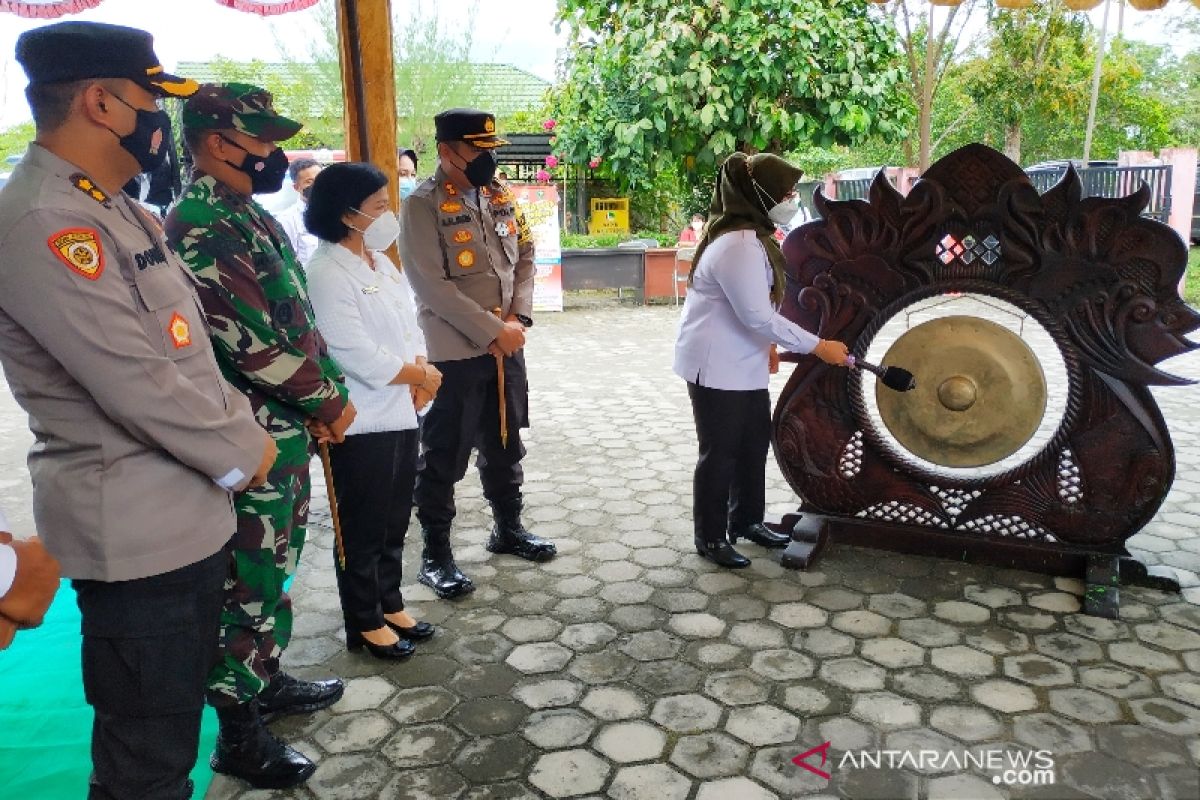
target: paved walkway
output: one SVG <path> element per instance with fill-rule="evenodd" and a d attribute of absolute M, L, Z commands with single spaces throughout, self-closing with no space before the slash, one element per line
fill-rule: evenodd
<path fill-rule="evenodd" d="M 297 632 L 284 664 L 302 676 L 339 675 L 349 680 L 347 696 L 331 710 L 278 723 L 275 728 L 321 764 L 307 788 L 290 793 L 253 792 L 219 776 L 208 798 L 440 798 L 609 797 L 618 800 L 754 800 L 774 797 L 1195 799 L 1200 789 L 1200 589 L 1178 596 L 1124 589 L 1121 622 L 1076 614 L 1082 587 L 1077 581 L 848 548 L 834 549 L 807 574 L 782 570 L 775 555 L 749 544 L 753 567 L 736 573 L 715 569 L 691 552 L 690 479 L 696 448 L 685 390 L 669 369 L 676 310 L 617 307 L 613 305 L 539 317 L 528 346 L 533 425 L 528 433 L 527 520 L 537 533 L 556 539 L 561 556 L 544 566 L 488 554 L 483 548 L 490 520 L 474 476 L 463 484 L 456 538 L 459 562 L 481 588 L 463 601 L 443 603 L 414 581 L 420 536 L 410 537 L 407 596 L 414 613 L 442 627 L 407 663 L 392 666 L 344 651 L 325 502 L 314 502 L 315 524 L 296 585 Z M 1147 561 L 1200 571 L 1200 391 L 1184 388 L 1157 392 L 1179 448 L 1179 476 L 1166 508 L 1130 545 Z M 9 466 L 24 458 L 23 420 L 0 395 L 0 455 Z M 1021 786 L 1010 762 L 1046 750 L 1054 786 Z M 793 756 L 830 741 L 828 780 L 792 763 Z M 795 499 L 771 463 L 768 496 L 771 513 L 792 511 Z M 20 494 L 25 479 L 7 470 L 0 491 Z M 1200 379 L 1200 356 L 1175 364 L 1177 371 Z M 879 768 L 842 761 L 865 750 Z M 806 762 L 821 769 L 819 753 Z"/>

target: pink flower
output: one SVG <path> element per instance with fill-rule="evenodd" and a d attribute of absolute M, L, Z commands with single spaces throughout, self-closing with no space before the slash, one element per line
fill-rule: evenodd
<path fill-rule="evenodd" d="M 543 169 L 539 169 L 536 174 L 536 180 L 541 183 L 548 183 L 551 178 L 550 173 Z"/>
<path fill-rule="evenodd" d="M 557 124 L 556 120 L 552 119 L 548 119 L 543 122 L 543 129 L 547 132 L 551 131 L 555 128 Z"/>
<path fill-rule="evenodd" d="M 594 169 L 598 168 L 600 166 L 602 159 L 598 156 L 592 158 L 589 162 L 589 168 Z"/>
<path fill-rule="evenodd" d="M 556 167 L 559 162 L 558 158 L 554 155 L 550 155 L 546 157 L 545 162 L 546 167 L 552 169 Z"/>

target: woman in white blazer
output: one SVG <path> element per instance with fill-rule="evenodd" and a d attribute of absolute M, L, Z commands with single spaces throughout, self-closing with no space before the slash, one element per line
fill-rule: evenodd
<path fill-rule="evenodd" d="M 777 224 L 787 223 L 796 214 L 796 185 L 803 172 L 774 154 L 735 154 L 725 161 L 720 170 L 707 221 L 697 245 L 675 349 L 674 372 L 687 382 L 699 443 L 699 457 L 694 476 L 693 516 L 696 552 L 727 568 L 742 568 L 751 562 L 732 547 L 741 537 L 766 547 L 784 547 L 790 538 L 765 528 L 765 469 L 770 437 L 769 375 L 779 370 L 776 343 L 796 353 L 812 353 L 830 365 L 846 365 L 847 349 L 841 342 L 822 340 L 777 313 L 785 288 L 784 257 L 773 235 Z"/>
<path fill-rule="evenodd" d="M 405 609 L 401 592 L 402 552 L 411 512 L 418 453 L 418 411 L 432 400 L 442 380 L 439 371 L 426 361 L 425 340 L 418 325 L 407 278 L 382 251 L 396 240 L 400 225 L 390 208 L 387 177 L 377 168 L 366 163 L 331 164 L 316 177 L 304 217 L 305 227 L 321 241 L 307 266 L 307 282 L 317 324 L 333 358 L 343 370 L 358 416 L 347 430 L 344 443 L 331 446 L 330 457 L 342 531 L 345 569 L 334 560 L 349 650 L 365 649 L 379 659 L 402 659 L 414 652 L 412 641 L 427 638 L 435 632 L 429 623 L 416 621 Z"/>

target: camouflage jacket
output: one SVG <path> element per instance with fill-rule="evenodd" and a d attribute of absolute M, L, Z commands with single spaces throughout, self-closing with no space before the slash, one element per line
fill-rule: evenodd
<path fill-rule="evenodd" d="M 210 325 L 214 349 L 226 379 L 249 398 L 261 425 L 278 434 L 278 424 L 298 424 L 312 416 L 329 423 L 339 418 L 349 399 L 341 372 L 330 357 L 316 326 L 304 275 L 281 225 L 251 198 L 246 198 L 209 175 L 198 172 L 166 219 L 166 238 L 197 278 L 199 295 Z"/>

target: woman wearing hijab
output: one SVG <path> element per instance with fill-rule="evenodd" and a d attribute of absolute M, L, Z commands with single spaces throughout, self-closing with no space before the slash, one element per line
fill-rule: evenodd
<path fill-rule="evenodd" d="M 309 291 L 318 327 L 333 357 L 345 373 L 348 389 L 358 413 L 342 444 L 331 446 L 330 457 L 341 526 L 345 566 L 334 563 L 350 651 L 364 648 L 380 659 L 402 659 L 414 652 L 412 641 L 428 638 L 435 630 L 429 623 L 416 621 L 405 609 L 401 591 L 402 551 L 411 513 L 418 452 L 418 411 L 434 397 L 441 383 L 441 373 L 426 361 L 425 341 L 415 315 L 407 279 L 383 252 L 396 240 L 400 225 L 390 208 L 387 177 L 370 163 L 346 163 L 329 165 L 315 179 L 304 218 L 307 229 L 322 240 L 307 267 Z"/>
<path fill-rule="evenodd" d="M 788 221 L 797 213 L 796 186 L 803 172 L 774 154 L 745 155 L 737 152 L 722 164 L 710 206 L 708 221 L 699 238 L 675 349 L 674 371 L 687 382 L 699 443 L 699 458 L 695 472 L 693 505 L 695 546 L 698 554 L 726 568 L 743 568 L 751 562 L 732 547 L 742 537 L 765 547 L 784 547 L 791 539 L 765 528 L 765 469 L 770 437 L 769 375 L 779 370 L 776 343 L 795 353 L 812 353 L 830 365 L 845 366 L 848 350 L 841 342 L 822 340 L 778 314 L 785 288 L 784 257 L 773 235 L 777 225 Z"/>

